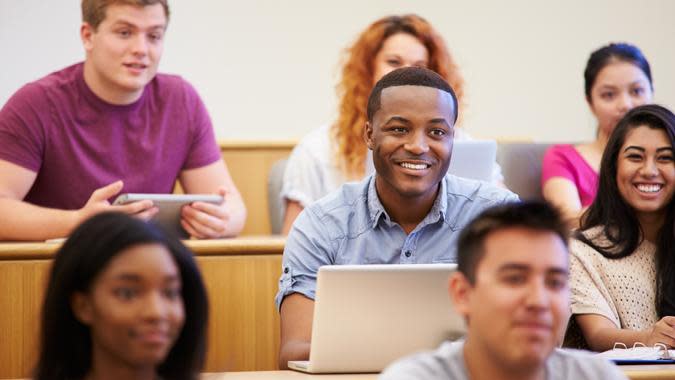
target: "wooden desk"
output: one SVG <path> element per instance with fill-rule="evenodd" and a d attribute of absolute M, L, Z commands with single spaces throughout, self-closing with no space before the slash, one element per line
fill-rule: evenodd
<path fill-rule="evenodd" d="M 216 373 L 209 373 L 202 375 L 201 380 L 301 380 L 376 380 L 379 374 L 339 374 L 313 375 L 305 374 L 294 371 L 264 371 L 262 372 L 244 372 Z M 675 365 L 651 365 L 641 366 L 622 366 L 620 367 L 631 380 L 662 380 L 675 379 Z"/>
<path fill-rule="evenodd" d="M 344 380 L 376 380 L 379 374 L 328 374 L 312 375 L 288 370 L 286 371 L 273 371 L 251 372 L 210 373 L 203 374 L 200 380 L 288 380 Z"/>
<path fill-rule="evenodd" d="M 279 319 L 273 300 L 281 271 L 281 260 L 285 239 L 280 237 L 247 237 L 226 240 L 186 241 L 186 245 L 193 250 L 203 275 L 210 301 L 210 316 L 208 332 L 208 354 L 205 372 L 276 370 L 279 341 Z M 40 309 L 51 262 L 61 243 L 0 243 L 0 343 L 0 378 L 13 378 L 28 377 L 36 359 Z"/>
<path fill-rule="evenodd" d="M 631 365 L 619 366 L 629 378 L 633 380 L 656 380 L 675 379 L 675 364 L 668 364 L 664 365 Z"/>
<path fill-rule="evenodd" d="M 293 371 L 261 371 L 259 372 L 240 372 L 218 373 L 204 373 L 199 380 L 313 380 L 376 380 L 379 374 L 329 374 L 313 375 L 305 374 Z M 655 365 L 653 366 L 623 366 L 621 367 L 631 380 L 657 379 L 662 380 L 675 379 L 675 365 Z"/>

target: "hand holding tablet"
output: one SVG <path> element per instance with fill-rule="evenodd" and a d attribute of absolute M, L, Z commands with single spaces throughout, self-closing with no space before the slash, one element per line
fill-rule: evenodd
<path fill-rule="evenodd" d="M 117 197 L 112 205 L 123 205 L 141 201 L 152 201 L 154 207 L 157 207 L 159 210 L 152 220 L 156 222 L 168 232 L 173 233 L 182 238 L 186 238 L 194 234 L 190 231 L 186 231 L 183 227 L 181 222 L 183 206 L 190 205 L 198 202 L 212 206 L 222 206 L 224 201 L 224 197 L 220 195 L 206 194 L 143 194 L 137 193 L 135 194 L 123 194 Z"/>

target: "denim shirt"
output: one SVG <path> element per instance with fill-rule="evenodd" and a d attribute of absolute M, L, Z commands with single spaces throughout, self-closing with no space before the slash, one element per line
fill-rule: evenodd
<path fill-rule="evenodd" d="M 374 174 L 357 183 L 349 183 L 306 208 L 297 218 L 287 238 L 282 261 L 282 273 L 275 301 L 278 309 L 285 295 L 298 292 L 311 299 L 315 298 L 316 279 L 319 267 L 325 265 L 374 264 L 452 263 L 456 261 L 456 245 L 461 229 L 484 209 L 501 203 L 519 201 L 514 193 L 487 183 L 446 175 L 440 184 L 440 189 L 431 209 L 424 219 L 408 235 L 387 213 L 380 201 L 376 191 Z"/>

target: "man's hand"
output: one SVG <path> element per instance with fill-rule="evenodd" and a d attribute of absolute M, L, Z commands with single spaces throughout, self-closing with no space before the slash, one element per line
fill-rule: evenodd
<path fill-rule="evenodd" d="M 80 223 L 96 214 L 103 212 L 119 212 L 135 216 L 143 220 L 149 220 L 160 210 L 153 206 L 153 202 L 149 200 L 134 202 L 123 205 L 111 205 L 108 200 L 118 194 L 124 186 L 123 181 L 119 180 L 106 186 L 96 189 L 92 194 L 86 203 L 78 212 L 78 218 Z"/>
<path fill-rule="evenodd" d="M 231 212 L 228 207 L 228 203 L 226 200 L 227 191 L 224 187 L 220 187 L 216 193 L 223 197 L 223 202 L 219 205 L 202 202 L 195 202 L 189 205 L 183 206 L 181 213 L 181 224 L 191 237 L 201 239 L 207 239 L 220 238 L 228 235 L 228 223 L 230 219 Z"/>

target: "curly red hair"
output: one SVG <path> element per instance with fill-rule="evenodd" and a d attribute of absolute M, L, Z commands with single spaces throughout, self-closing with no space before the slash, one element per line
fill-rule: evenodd
<path fill-rule="evenodd" d="M 414 36 L 426 47 L 429 57 L 428 68 L 442 76 L 455 90 L 461 110 L 462 106 L 464 81 L 454 60 L 450 54 L 442 38 L 425 19 L 413 14 L 398 16 L 390 16 L 377 20 L 360 34 L 353 45 L 345 50 L 345 57 L 341 80 L 337 86 L 339 100 L 339 115 L 332 127 L 332 134 L 337 144 L 336 158 L 341 169 L 348 178 L 359 179 L 364 175 L 365 169 L 364 165 L 367 148 L 363 138 L 363 131 L 366 121 L 366 109 L 368 97 L 373 87 L 375 57 L 388 37 L 402 32 Z"/>

